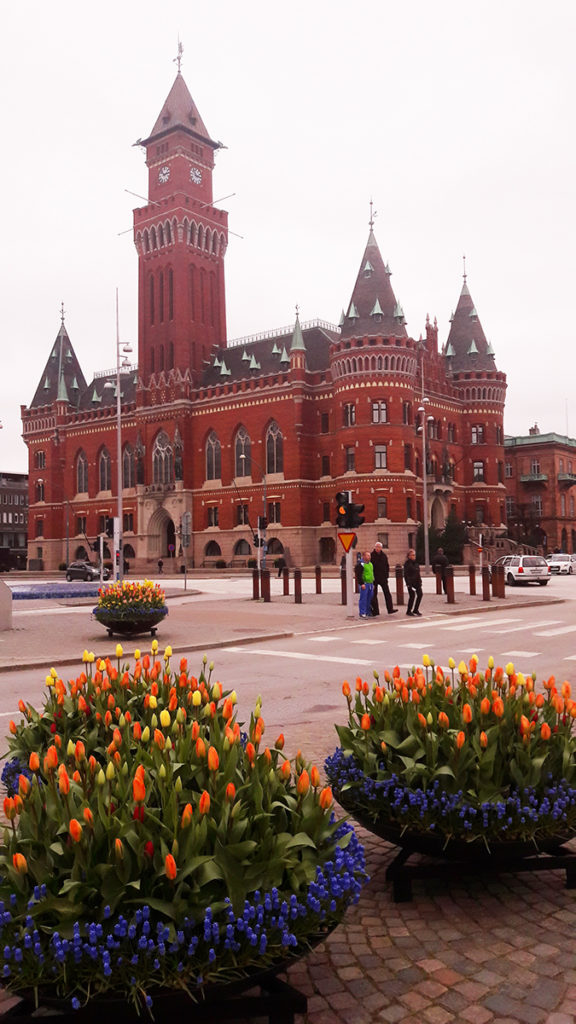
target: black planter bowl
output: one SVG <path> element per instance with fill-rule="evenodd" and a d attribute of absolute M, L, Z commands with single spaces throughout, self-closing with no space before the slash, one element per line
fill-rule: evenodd
<path fill-rule="evenodd" d="M 543 853 L 553 853 L 576 836 L 576 831 L 540 836 L 525 840 L 490 838 L 489 842 L 482 835 L 450 837 L 439 832 L 421 832 L 399 824 L 382 814 L 375 818 L 367 809 L 360 806 L 350 796 L 349 791 L 342 793 L 334 789 L 334 795 L 343 809 L 352 816 L 359 825 L 378 837 L 411 853 L 419 853 L 430 857 L 461 861 L 467 860 L 484 862 L 517 860 Z"/>
<path fill-rule="evenodd" d="M 93 609 L 93 615 L 107 630 L 109 636 L 117 635 L 132 636 L 148 632 L 155 636 L 157 626 L 168 613 L 168 608 L 166 606 L 148 611 L 136 611 L 130 615 L 128 611 L 123 615 L 107 609 L 97 607 Z"/>

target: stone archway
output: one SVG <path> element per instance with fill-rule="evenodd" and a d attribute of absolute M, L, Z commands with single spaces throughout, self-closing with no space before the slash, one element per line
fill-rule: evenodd
<path fill-rule="evenodd" d="M 432 527 L 440 532 L 444 530 L 446 519 L 444 505 L 440 498 L 436 496 L 432 502 L 430 519 Z"/>
<path fill-rule="evenodd" d="M 155 560 L 162 558 L 174 557 L 174 550 L 170 551 L 170 545 L 174 546 L 175 542 L 175 528 L 173 520 L 164 508 L 160 507 L 155 511 L 150 520 L 148 526 L 147 548 L 148 546 L 147 558 Z"/>

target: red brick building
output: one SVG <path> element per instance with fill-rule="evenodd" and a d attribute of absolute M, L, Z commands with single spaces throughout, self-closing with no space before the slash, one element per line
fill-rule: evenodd
<path fill-rule="evenodd" d="M 507 516 L 510 536 L 521 543 L 536 544 L 548 553 L 557 550 L 570 553 L 576 553 L 576 439 L 554 433 L 541 434 L 536 424 L 526 436 L 505 437 L 505 467 Z"/>
<path fill-rule="evenodd" d="M 141 141 L 149 174 L 149 203 L 134 211 L 134 237 L 138 258 L 139 320 L 138 365 L 121 369 L 121 406 L 123 533 L 125 557 L 138 570 L 179 553 L 187 521 L 191 522 L 191 543 L 184 552 L 190 564 L 242 564 L 257 554 L 253 538 L 259 514 L 267 516 L 268 551 L 299 565 L 339 561 L 335 522 L 335 494 L 350 489 L 355 502 L 365 503 L 365 525 L 359 530 L 361 547 L 381 537 L 394 561 L 402 560 L 423 516 L 423 479 L 430 521 L 441 528 L 451 508 L 461 519 L 498 526 L 505 523 L 503 420 L 506 378 L 497 368 L 465 280 L 443 345 L 435 322 L 426 321 L 423 337 L 411 338 L 371 226 L 358 274 L 339 326 L 319 321 L 301 323 L 235 342 L 227 341 L 224 272 L 228 215 L 213 205 L 214 156 L 220 144 L 212 140 L 179 72 L 151 133 Z M 104 371 L 87 384 L 63 320 L 30 406 L 22 408 L 23 431 L 30 455 L 30 564 L 53 569 L 69 555 L 79 558 L 117 510 L 117 431 L 115 371 Z"/>

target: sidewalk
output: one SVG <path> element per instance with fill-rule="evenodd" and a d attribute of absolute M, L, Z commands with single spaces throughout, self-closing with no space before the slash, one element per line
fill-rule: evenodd
<path fill-rule="evenodd" d="M 415 881 L 413 902 L 395 904 L 384 873 L 399 849 L 358 829 L 365 846 L 371 882 L 326 943 L 290 969 L 287 980 L 308 996 L 308 1015 L 295 1018 L 301 1024 L 576 1024 L 576 891 L 566 890 L 564 872 L 484 875 Z M 160 649 L 170 642 L 174 651 L 209 649 L 301 633 L 370 629 L 371 621 L 348 620 L 337 593 L 304 593 L 302 606 L 275 594 L 270 605 L 243 598 L 209 600 L 196 592 L 169 592 L 170 614 L 158 633 Z M 84 647 L 92 648 L 99 656 L 114 652 L 116 644 L 90 616 L 93 600 L 81 605 L 37 602 L 31 614 L 14 614 L 15 630 L 0 635 L 0 671 L 30 665 L 78 663 Z M 514 607 L 557 604 L 537 589 L 507 591 L 507 599 L 487 601 L 458 592 L 455 605 L 447 605 L 444 597 L 426 592 L 422 608 L 425 616 L 472 614 L 504 615 Z M 150 646 L 148 637 L 122 643 L 126 652 Z M 0 1015 L 17 1001 L 0 989 Z M 387 618 L 374 619 L 374 628 L 386 628 Z M 67 615 L 61 610 L 71 607 L 74 614 Z"/>

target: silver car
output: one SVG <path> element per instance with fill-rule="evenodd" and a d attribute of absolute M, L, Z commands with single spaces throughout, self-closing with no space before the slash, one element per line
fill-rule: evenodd
<path fill-rule="evenodd" d="M 571 555 L 566 553 L 555 553 L 547 557 L 547 561 L 553 574 L 573 574 L 576 570 L 576 565 Z"/>
<path fill-rule="evenodd" d="M 550 568 L 547 562 L 542 556 L 534 555 L 508 555 L 502 557 L 495 562 L 492 567 L 504 565 L 506 582 L 509 586 L 527 583 L 537 583 L 542 586 L 547 585 L 550 575 Z"/>

